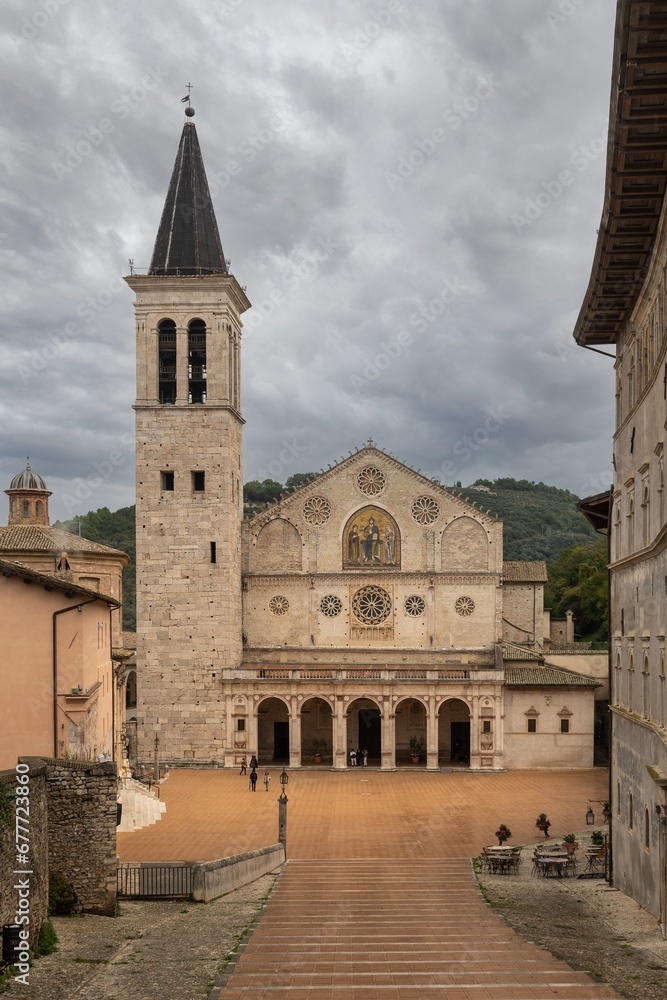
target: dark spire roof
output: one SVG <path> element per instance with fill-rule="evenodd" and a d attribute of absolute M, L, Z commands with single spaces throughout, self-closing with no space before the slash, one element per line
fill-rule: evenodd
<path fill-rule="evenodd" d="M 228 273 L 211 199 L 200 148 L 194 123 L 190 121 L 185 123 L 154 248 L 149 274 L 156 275 L 178 274 L 185 275 Z"/>

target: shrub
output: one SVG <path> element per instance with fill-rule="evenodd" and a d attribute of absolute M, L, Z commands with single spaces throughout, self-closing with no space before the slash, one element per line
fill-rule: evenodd
<path fill-rule="evenodd" d="M 72 883 L 64 876 L 57 872 L 50 873 L 49 884 L 49 915 L 56 915 L 65 916 L 70 915 L 73 911 L 77 901 L 77 897 Z"/>
<path fill-rule="evenodd" d="M 46 921 L 41 924 L 37 945 L 34 950 L 34 956 L 37 958 L 57 952 L 57 936 L 54 927 L 50 921 Z"/>

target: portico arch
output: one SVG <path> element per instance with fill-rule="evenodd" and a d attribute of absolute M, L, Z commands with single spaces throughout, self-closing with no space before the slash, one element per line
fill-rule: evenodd
<path fill-rule="evenodd" d="M 290 756 L 290 729 L 289 708 L 285 701 L 276 697 L 271 697 L 263 700 L 259 703 L 257 710 L 257 724 L 258 740 L 257 755 L 260 762 L 288 763 Z"/>
<path fill-rule="evenodd" d="M 427 712 L 425 704 L 419 699 L 412 697 L 406 697 L 397 703 L 395 710 L 395 742 L 396 764 L 406 766 L 411 765 L 413 752 L 419 756 L 419 766 L 426 766 L 427 760 L 426 748 L 427 744 Z"/>
<path fill-rule="evenodd" d="M 318 697 L 308 698 L 302 705 L 300 713 L 301 727 L 301 765 L 313 764 L 316 754 L 321 755 L 323 762 L 330 765 L 333 760 L 333 713 L 331 704 L 325 699 Z"/>
<path fill-rule="evenodd" d="M 362 751 L 366 750 L 368 755 L 368 764 L 375 766 L 380 766 L 382 757 L 382 733 L 381 726 L 382 712 L 380 707 L 374 699 L 364 697 L 352 700 L 347 709 L 347 759 L 350 764 L 349 751 L 353 749 Z"/>
<path fill-rule="evenodd" d="M 470 764 L 470 728 L 471 716 L 470 709 L 467 703 L 460 698 L 451 698 L 446 700 L 439 706 L 438 715 L 438 756 L 440 764 L 466 765 Z"/>

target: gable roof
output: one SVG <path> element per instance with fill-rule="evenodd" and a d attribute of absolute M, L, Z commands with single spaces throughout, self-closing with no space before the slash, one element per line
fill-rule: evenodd
<path fill-rule="evenodd" d="M 369 459 L 380 457 L 395 468 L 407 474 L 426 489 L 441 496 L 445 496 L 452 502 L 460 506 L 462 512 L 473 513 L 486 523 L 498 523 L 498 518 L 486 514 L 479 508 L 468 502 L 463 500 L 436 481 L 429 479 L 413 468 L 376 446 L 371 438 L 368 442 L 330 466 L 315 479 L 296 490 L 251 519 L 244 521 L 244 525 L 253 526 L 262 525 L 278 516 L 291 507 L 298 501 L 316 493 L 336 474 L 363 456 Z"/>
<path fill-rule="evenodd" d="M 121 551 L 60 529 L 44 525 L 12 525 L 0 528 L 0 552 L 60 552 L 90 554 L 121 557 L 125 562 L 129 562 L 129 556 Z"/>
<path fill-rule="evenodd" d="M 600 682 L 580 674 L 553 666 L 533 666 L 535 667 L 511 665 L 505 667 L 505 686 L 548 687 L 587 687 L 592 688 L 602 686 Z"/>
<path fill-rule="evenodd" d="M 507 582 L 548 582 L 548 575 L 545 561 L 512 561 L 503 563 L 503 579 Z"/>
<path fill-rule="evenodd" d="M 42 585 L 45 590 L 59 590 L 69 597 L 78 595 L 97 599 L 115 608 L 120 608 L 121 604 L 118 600 L 110 596 L 89 589 L 49 574 L 37 571 L 13 560 L 0 560 L 0 574 L 6 578 L 15 577 L 23 580 L 29 584 L 33 583 Z"/>
<path fill-rule="evenodd" d="M 507 642 L 503 642 L 503 660 L 519 660 L 543 663 L 543 655 L 541 651 L 518 645 Z"/>

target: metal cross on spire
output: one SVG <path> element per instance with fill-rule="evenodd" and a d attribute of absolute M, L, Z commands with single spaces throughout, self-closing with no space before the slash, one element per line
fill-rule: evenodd
<path fill-rule="evenodd" d="M 181 99 L 181 103 L 188 103 L 188 106 L 191 102 L 191 90 L 193 89 L 193 85 L 188 82 L 186 86 L 188 93 L 185 97 Z"/>

